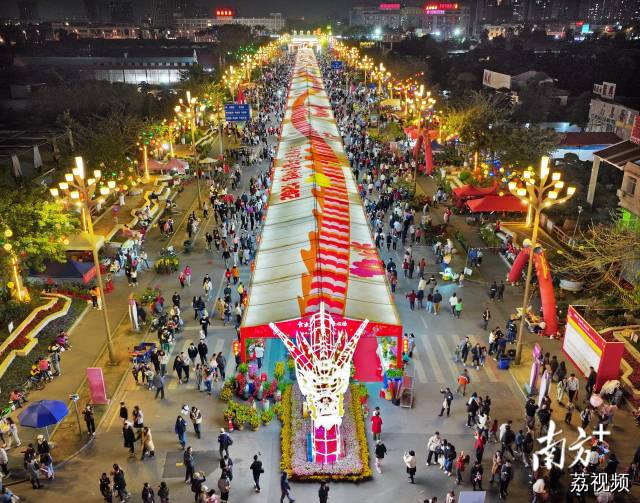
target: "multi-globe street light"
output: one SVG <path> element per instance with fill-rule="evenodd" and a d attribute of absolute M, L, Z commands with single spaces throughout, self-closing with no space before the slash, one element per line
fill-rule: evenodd
<path fill-rule="evenodd" d="M 525 318 L 529 302 L 534 250 L 538 245 L 537 241 L 541 211 L 554 205 L 564 203 L 575 194 L 575 187 L 566 187 L 565 195 L 560 195 L 565 188 L 565 184 L 561 179 L 561 172 L 550 173 L 549 164 L 549 157 L 543 156 L 541 160 L 538 175 L 530 168 L 522 173 L 523 186 L 514 181 L 509 182 L 508 187 L 511 193 L 517 197 L 528 206 L 527 226 L 533 224 L 532 233 L 525 285 L 521 317 L 517 338 L 515 364 L 520 364 L 522 351 Z"/>
<path fill-rule="evenodd" d="M 116 364 L 116 358 L 112 341 L 112 337 L 98 253 L 98 242 L 94 232 L 91 211 L 91 207 L 102 200 L 93 201 L 96 190 L 102 198 L 106 196 L 116 187 L 115 181 L 111 180 L 105 184 L 98 187 L 102 174 L 100 170 L 94 170 L 92 178 L 87 178 L 83 158 L 78 156 L 75 160 L 75 166 L 70 173 L 65 173 L 65 181 L 58 184 L 58 188 L 51 188 L 50 193 L 56 200 L 65 201 L 69 206 L 74 205 L 80 210 L 82 226 L 87 235 L 91 248 L 101 300 L 106 333 L 107 346 L 110 364 Z"/>

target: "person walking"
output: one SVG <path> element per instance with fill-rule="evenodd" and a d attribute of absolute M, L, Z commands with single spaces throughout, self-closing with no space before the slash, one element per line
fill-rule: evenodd
<path fill-rule="evenodd" d="M 491 312 L 488 306 L 484 309 L 484 310 L 482 314 L 482 329 L 486 331 L 488 327 L 488 325 L 492 317 Z"/>
<path fill-rule="evenodd" d="M 152 383 L 153 385 L 156 389 L 155 399 L 157 399 L 159 394 L 161 399 L 165 399 L 164 384 L 164 379 L 162 375 L 158 373 L 155 373 L 152 379 Z"/>
<path fill-rule="evenodd" d="M 460 345 L 460 356 L 464 366 L 466 367 L 466 364 L 471 346 L 470 339 L 467 335 Z"/>
<path fill-rule="evenodd" d="M 120 499 L 120 503 L 125 503 L 126 499 L 128 498 L 129 494 L 126 489 L 126 482 L 125 475 L 123 471 L 118 464 L 113 464 L 113 471 L 111 472 L 113 479 L 113 484 L 114 490 L 117 494 Z"/>
<path fill-rule="evenodd" d="M 5 448 L 0 446 L 0 468 L 1 472 L 0 479 L 0 484 L 1 486 L 2 477 L 6 477 L 9 475 L 8 462 L 8 456 Z"/>
<path fill-rule="evenodd" d="M 95 426 L 95 421 L 92 406 L 88 403 L 83 411 L 83 415 L 89 436 L 95 436 L 96 427 Z"/>
<path fill-rule="evenodd" d="M 143 503 L 155 503 L 155 494 L 153 490 L 148 482 L 144 482 L 141 494 L 142 502 Z"/>
<path fill-rule="evenodd" d="M 201 411 L 197 407 L 193 406 L 190 412 L 190 416 L 194 429 L 197 438 L 200 439 L 201 435 L 200 426 L 202 422 L 202 415 Z"/>
<path fill-rule="evenodd" d="M 451 296 L 448 301 L 449 302 L 451 315 L 453 318 L 455 315 L 455 305 L 456 307 L 458 301 L 456 292 L 453 292 Z"/>
<path fill-rule="evenodd" d="M 592 393 L 593 393 L 597 378 L 597 374 L 593 367 L 591 366 L 589 367 L 590 371 L 587 379 L 586 386 L 586 390 L 585 401 L 588 401 Z"/>
<path fill-rule="evenodd" d="M 408 475 L 409 481 L 411 484 L 415 484 L 416 462 L 415 452 L 412 450 L 404 453 L 403 460 L 406 466 L 406 471 Z"/>
<path fill-rule="evenodd" d="M 42 486 L 40 482 L 40 467 L 35 457 L 27 463 L 26 469 L 29 480 L 31 482 L 33 489 L 40 489 Z"/>
<path fill-rule="evenodd" d="M 229 455 L 229 448 L 233 443 L 231 436 L 226 432 L 224 428 L 221 428 L 217 439 L 219 446 L 219 454 L 221 459 L 223 454 Z"/>
<path fill-rule="evenodd" d="M 427 456 L 426 465 L 429 466 L 432 464 L 431 461 L 434 456 L 435 458 L 435 464 L 438 464 L 439 451 L 442 445 L 442 441 L 438 430 L 427 440 Z"/>
<path fill-rule="evenodd" d="M 192 446 L 188 446 L 185 450 L 183 454 L 183 462 L 185 469 L 185 484 L 190 484 L 192 480 L 195 473 L 195 461 L 192 450 Z"/>
<path fill-rule="evenodd" d="M 231 484 L 226 472 L 222 471 L 220 478 L 218 481 L 218 489 L 220 492 L 220 503 L 224 503 L 228 502 Z"/>
<path fill-rule="evenodd" d="M 500 483 L 499 494 L 501 499 L 505 499 L 508 494 L 508 488 L 509 484 L 513 477 L 513 472 L 510 460 L 506 460 L 503 465 L 501 469 L 500 476 Z"/>
<path fill-rule="evenodd" d="M 136 436 L 132 424 L 128 421 L 124 421 L 123 426 L 123 433 L 124 447 L 129 449 L 129 456 L 134 458 L 135 454 L 135 444 Z"/>
<path fill-rule="evenodd" d="M 458 298 L 455 307 L 455 315 L 457 319 L 460 319 L 463 307 L 462 298 Z"/>
<path fill-rule="evenodd" d="M 485 438 L 479 430 L 475 435 L 476 440 L 474 446 L 476 454 L 476 462 L 481 463 L 482 461 L 485 445 Z"/>
<path fill-rule="evenodd" d="M 383 460 L 387 451 L 386 447 L 381 440 L 377 440 L 375 447 L 375 466 L 377 471 L 381 474 L 382 472 L 381 468 L 382 464 L 382 460 Z"/>
<path fill-rule="evenodd" d="M 207 361 L 208 349 L 208 347 L 205 340 L 203 339 L 198 343 L 197 350 L 200 360 L 200 361 L 202 365 L 206 365 Z"/>
<path fill-rule="evenodd" d="M 181 415 L 178 415 L 175 423 L 174 430 L 178 438 L 179 443 L 182 449 L 185 449 L 186 443 L 186 423 L 184 419 Z"/>
<path fill-rule="evenodd" d="M 318 493 L 319 499 L 319 503 L 328 503 L 329 487 L 326 481 L 321 481 Z"/>
<path fill-rule="evenodd" d="M 433 294 L 433 303 L 434 315 L 438 315 L 439 314 L 440 306 L 441 301 L 442 303 L 443 298 L 439 291 L 436 289 Z"/>
<path fill-rule="evenodd" d="M 287 478 L 287 474 L 284 470 L 281 474 L 280 484 L 281 492 L 280 503 L 283 503 L 285 498 L 286 497 L 290 503 L 296 500 L 291 497 L 290 492 L 291 488 Z"/>
<path fill-rule="evenodd" d="M 478 490 L 483 491 L 482 485 L 483 467 L 479 462 L 475 462 L 471 469 L 471 479 L 473 490 L 474 491 Z"/>
<path fill-rule="evenodd" d="M 455 463 L 456 473 L 456 484 L 459 485 L 462 481 L 463 477 L 462 477 L 467 464 L 470 460 L 469 456 L 465 455 L 464 451 L 461 451 L 457 458 Z"/>
<path fill-rule="evenodd" d="M 461 374 L 459 376 L 457 382 L 458 382 L 458 386 L 457 391 L 458 393 L 462 392 L 462 395 L 465 396 L 466 394 L 466 388 L 467 386 L 470 382 L 470 378 L 467 369 L 465 368 Z"/>
<path fill-rule="evenodd" d="M 565 382 L 565 389 L 567 393 L 569 398 L 569 402 L 573 403 L 574 399 L 576 398 L 579 387 L 579 379 L 572 372 Z"/>
<path fill-rule="evenodd" d="M 14 443 L 16 448 L 21 445 L 21 441 L 18 435 L 18 428 L 16 424 L 11 417 L 6 417 L 5 420 L 8 426 L 10 436 L 10 440 L 7 448 L 11 448 Z"/>
<path fill-rule="evenodd" d="M 383 422 L 378 410 L 375 410 L 371 418 L 371 429 L 373 440 L 376 441 L 381 439 L 381 431 Z"/>
<path fill-rule="evenodd" d="M 439 393 L 444 394 L 444 398 L 441 410 L 439 416 L 443 416 L 444 411 L 446 410 L 447 416 L 448 418 L 450 414 L 451 405 L 453 398 L 453 394 L 448 386 L 445 390 L 441 389 Z"/>
<path fill-rule="evenodd" d="M 494 483 L 495 478 L 500 476 L 500 474 L 503 462 L 503 457 L 501 451 L 497 450 L 494 454 L 492 458 L 491 477 L 490 484 Z"/>
<path fill-rule="evenodd" d="M 147 452 L 149 453 L 149 457 L 153 458 L 155 455 L 155 448 L 150 429 L 148 427 L 144 427 L 141 434 L 142 448 L 141 460 L 145 460 L 144 459 Z"/>
<path fill-rule="evenodd" d="M 417 296 L 414 290 L 410 290 L 412 291 L 405 295 L 409 302 L 409 306 L 411 311 L 415 310 L 415 303 Z"/>
<path fill-rule="evenodd" d="M 162 481 L 159 486 L 157 492 L 158 497 L 160 498 L 160 503 L 169 503 L 169 490 L 167 485 L 166 482 Z"/>
<path fill-rule="evenodd" d="M 113 503 L 113 490 L 111 486 L 111 481 L 109 477 L 108 477 L 106 473 L 102 473 L 102 474 L 99 480 L 99 488 L 100 492 L 104 499 L 106 503 Z"/>
<path fill-rule="evenodd" d="M 262 462 L 258 458 L 257 454 L 253 456 L 253 461 L 251 465 L 250 464 L 250 469 L 252 473 L 254 482 L 254 486 L 256 493 L 260 493 L 261 489 L 259 484 L 261 474 L 264 473 Z"/>

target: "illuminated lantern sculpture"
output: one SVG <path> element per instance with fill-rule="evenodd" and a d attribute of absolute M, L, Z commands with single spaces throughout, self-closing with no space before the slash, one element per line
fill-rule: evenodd
<path fill-rule="evenodd" d="M 349 336 L 346 330 L 346 321 L 336 321 L 325 309 L 325 304 L 321 303 L 319 311 L 310 316 L 308 320 L 300 321 L 298 325 L 300 329 L 295 335 L 296 344 L 273 323 L 269 324 L 270 328 L 284 343 L 295 363 L 297 381 L 313 420 L 312 451 L 314 461 L 318 463 L 334 463 L 341 453 L 341 443 L 340 427 L 344 413 L 343 396 L 348 387 L 350 376 L 350 364 L 358 342 L 369 321 L 363 321 L 353 335 Z"/>

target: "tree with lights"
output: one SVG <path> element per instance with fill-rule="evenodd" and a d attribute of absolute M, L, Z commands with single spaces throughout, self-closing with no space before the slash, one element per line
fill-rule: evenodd
<path fill-rule="evenodd" d="M 3 196 L 0 200 L 0 228 L 12 230 L 11 243 L 13 249 L 23 266 L 23 273 L 30 268 L 41 269 L 45 261 L 50 260 L 65 261 L 65 239 L 77 229 L 77 218 L 57 203 L 50 200 L 44 188 L 38 187 L 22 186 L 19 191 L 9 187 L 0 187 Z M 3 254 L 3 260 L 7 258 Z"/>

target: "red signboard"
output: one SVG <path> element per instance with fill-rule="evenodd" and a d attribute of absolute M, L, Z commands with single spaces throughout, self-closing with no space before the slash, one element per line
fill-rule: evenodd
<path fill-rule="evenodd" d="M 378 6 L 380 10 L 398 10 L 402 7 L 400 3 L 382 3 Z"/>
<path fill-rule="evenodd" d="M 640 144 L 640 115 L 635 117 L 631 132 L 630 139 L 630 141 L 636 144 Z"/>
<path fill-rule="evenodd" d="M 562 351 L 585 377 L 589 375 L 591 366 L 597 373 L 595 386 L 596 392 L 606 381 L 618 379 L 620 375 L 620 362 L 624 348 L 624 342 L 610 342 L 604 339 L 576 310 L 573 306 L 568 306 L 567 321 Z"/>
<path fill-rule="evenodd" d="M 219 17 L 233 17 L 233 11 L 230 9 L 216 9 L 216 16 Z"/>
<path fill-rule="evenodd" d="M 106 391 L 102 369 L 99 367 L 86 368 L 86 373 L 90 396 L 90 404 L 108 404 L 109 401 L 106 395 Z"/>
<path fill-rule="evenodd" d="M 460 4 L 456 3 L 452 3 L 446 2 L 448 3 L 431 3 L 425 5 L 424 10 L 427 14 L 440 14 L 446 12 L 444 11 L 458 10 Z"/>

